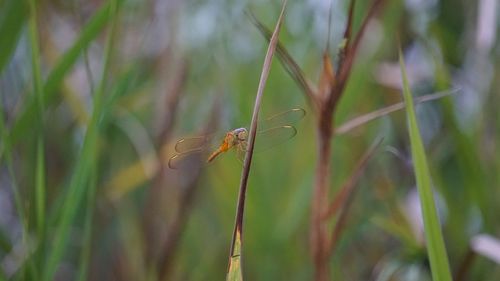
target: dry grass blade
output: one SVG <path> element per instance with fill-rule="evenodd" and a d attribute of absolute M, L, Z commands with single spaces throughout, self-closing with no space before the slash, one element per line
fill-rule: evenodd
<path fill-rule="evenodd" d="M 404 102 L 401 102 L 394 104 L 366 114 L 361 115 L 350 120 L 346 122 L 341 125 L 336 129 L 335 134 L 338 135 L 344 134 L 362 125 L 394 112 L 401 110 L 405 108 Z M 432 94 L 422 96 L 415 99 L 415 103 L 417 104 L 436 100 L 447 96 L 455 93 L 461 89 L 456 88 L 451 90 L 443 91 Z"/>
<path fill-rule="evenodd" d="M 331 255 L 336 245 L 342 231 L 344 227 L 350 205 L 352 202 L 354 197 L 356 184 L 363 173 L 369 161 L 380 146 L 382 144 L 383 138 L 376 140 L 359 161 L 353 173 L 347 182 L 345 183 L 325 214 L 325 219 L 329 218 L 336 213 L 342 206 L 337 222 L 334 227 L 329 245 L 328 253 Z"/>
<path fill-rule="evenodd" d="M 246 191 L 255 142 L 255 140 L 257 129 L 258 115 L 263 95 L 264 90 L 270 70 L 273 56 L 278 42 L 279 33 L 284 15 L 287 0 L 284 0 L 283 2 L 281 11 L 269 44 L 264 62 L 256 96 L 252 117 L 248 142 L 248 148 L 246 152 L 239 190 L 237 210 L 236 211 L 235 225 L 233 235 L 230 252 L 227 280 L 240 280 L 243 278 L 232 278 L 233 274 L 229 274 L 230 269 L 234 268 L 233 260 L 232 258 L 235 252 L 236 247 L 236 243 L 238 240 L 240 245 L 238 248 L 242 246 L 243 236 L 243 219 Z M 241 277 L 241 266 L 238 266 L 240 273 L 235 275 Z M 239 264 L 240 259 L 238 259 Z"/>
<path fill-rule="evenodd" d="M 308 103 L 314 106 L 317 106 L 314 94 L 316 91 L 313 86 L 305 76 L 304 72 L 302 70 L 278 39 L 276 50 L 281 63 L 285 69 L 301 88 L 305 94 Z M 265 38 L 270 42 L 272 34 L 268 28 L 258 20 L 254 14 L 249 11 L 245 12 L 251 21 L 258 29 Z"/>

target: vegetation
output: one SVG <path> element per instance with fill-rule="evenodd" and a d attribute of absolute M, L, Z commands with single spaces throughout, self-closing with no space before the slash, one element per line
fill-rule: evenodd
<path fill-rule="evenodd" d="M 499 280 L 500 224 L 495 215 L 499 211 L 500 139 L 498 80 L 498 4 L 494 1 L 406 1 L 383 0 L 359 1 L 136 1 L 128 0 L 68 1 L 0 0 L 0 280 L 253 280 Z M 248 128 L 243 151 L 223 153 L 207 165 L 208 149 L 180 151 L 194 139 L 204 145 L 208 135 L 217 146 L 226 132 L 239 127 Z M 303 108 L 307 114 L 293 120 L 267 119 L 294 108 Z M 189 156 L 182 168 L 173 167 L 170 158 Z M 275 122 L 265 131 L 258 130 L 267 122 Z M 258 149 L 259 142 L 271 144 L 267 149 Z M 288 134 L 278 135 L 284 125 Z"/>

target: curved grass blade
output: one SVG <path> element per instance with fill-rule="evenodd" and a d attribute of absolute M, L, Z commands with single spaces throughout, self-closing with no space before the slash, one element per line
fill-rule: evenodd
<path fill-rule="evenodd" d="M 433 280 L 440 281 L 450 281 L 452 280 L 445 246 L 436 209 L 434 197 L 431 185 L 431 181 L 429 169 L 423 144 L 421 137 L 414 107 L 412 95 L 410 90 L 405 67 L 404 59 L 400 48 L 399 53 L 399 58 L 403 82 L 403 92 L 406 108 L 411 147 L 411 152 L 414 164 L 414 168 L 422 212 L 427 247 L 431 270 Z"/>
<path fill-rule="evenodd" d="M 266 54 L 260 78 L 253 111 L 248 141 L 248 149 L 245 154 L 243 167 L 239 189 L 238 200 L 236 210 L 235 220 L 231 244 L 229 257 L 228 272 L 227 270 L 226 280 L 242 280 L 241 257 L 243 222 L 244 212 L 246 193 L 250 171 L 257 130 L 259 112 L 267 79 L 269 75 L 272 60 L 278 41 L 280 28 L 283 21 L 287 0 L 284 0 L 282 4 L 281 12 L 270 40 Z"/>

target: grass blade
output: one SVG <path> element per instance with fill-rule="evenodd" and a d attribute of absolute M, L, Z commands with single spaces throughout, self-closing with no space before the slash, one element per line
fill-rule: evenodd
<path fill-rule="evenodd" d="M 118 0 L 111 0 L 109 3 L 109 14 L 105 16 L 112 21 L 108 35 L 105 50 L 104 64 L 101 82 L 94 96 L 94 104 L 92 116 L 85 135 L 82 149 L 80 154 L 80 158 L 76 165 L 74 173 L 71 179 L 68 193 L 61 211 L 62 213 L 60 222 L 56 231 L 52 250 L 48 258 L 42 280 L 48 281 L 53 279 L 57 269 L 58 264 L 64 253 L 69 236 L 69 229 L 74 218 L 78 210 L 83 197 L 85 196 L 85 191 L 92 192 L 85 189 L 88 184 L 92 184 L 92 170 L 95 169 L 95 162 L 97 159 L 97 145 L 100 122 L 105 110 L 110 104 L 104 103 L 104 92 L 110 63 L 109 62 L 117 18 Z"/>
<path fill-rule="evenodd" d="M 245 154 L 244 164 L 241 179 L 239 190 L 238 201 L 236 213 L 235 224 L 231 246 L 228 270 L 226 280 L 242 280 L 242 274 L 240 261 L 243 235 L 242 236 L 243 224 L 243 218 L 247 186 L 251 164 L 257 129 L 259 111 L 265 87 L 270 70 L 273 56 L 278 43 L 279 33 L 283 19 L 287 0 L 283 0 L 282 8 L 268 47 L 263 66 L 256 96 L 252 117 L 249 134 L 247 150 Z M 237 259 L 233 259 L 237 250 L 239 252 Z"/>
<path fill-rule="evenodd" d="M 289 74 L 294 80 L 300 86 L 306 97 L 308 103 L 309 103 L 313 106 L 317 106 L 316 102 L 315 93 L 316 91 L 310 81 L 306 77 L 304 73 L 297 63 L 292 57 L 287 50 L 279 40 L 278 41 L 276 49 L 278 57 L 282 65 Z M 262 35 L 267 41 L 271 41 L 272 34 L 270 30 L 252 13 L 249 11 L 247 11 L 247 15 L 252 23 L 255 25 Z"/>
<path fill-rule="evenodd" d="M 38 117 L 37 136 L 37 143 L 35 181 L 35 195 L 36 217 L 36 224 L 39 241 L 43 241 L 45 222 L 45 175 L 43 130 L 44 126 L 43 121 L 43 93 L 41 73 L 39 43 L 37 23 L 37 10 L 35 0 L 29 0 L 30 13 L 29 22 L 31 51 L 32 67 L 33 81 L 35 100 L 37 108 Z"/>
<path fill-rule="evenodd" d="M 356 128 L 369 122 L 374 120 L 405 108 L 404 102 L 399 102 L 365 114 L 356 117 L 346 122 L 341 125 L 335 130 L 335 134 L 338 135 L 344 134 Z M 440 92 L 432 94 L 422 96 L 415 99 L 415 104 L 423 103 L 439 99 L 449 95 L 459 90 L 455 89 L 453 90 Z"/>
<path fill-rule="evenodd" d="M 8 0 L 0 4 L 0 35 L 0 74 L 9 60 L 15 49 L 24 23 L 27 10 L 25 1 L 13 0 Z"/>
<path fill-rule="evenodd" d="M 416 179 L 420 200 L 426 241 L 431 270 L 433 280 L 438 281 L 451 281 L 452 279 L 444 242 L 436 209 L 434 197 L 432 189 L 429 169 L 423 144 L 420 133 L 413 102 L 413 98 L 410 90 L 405 67 L 404 59 L 400 48 L 399 53 L 399 58 L 403 82 L 403 94 L 405 102 L 411 147 L 411 152 L 413 160 Z"/>

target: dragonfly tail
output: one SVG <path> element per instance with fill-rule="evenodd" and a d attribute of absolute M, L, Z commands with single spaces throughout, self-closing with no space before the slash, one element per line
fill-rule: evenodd
<path fill-rule="evenodd" d="M 212 161 L 219 155 L 223 152 L 221 149 L 218 149 L 210 155 L 207 160 L 207 162 L 211 162 Z"/>

